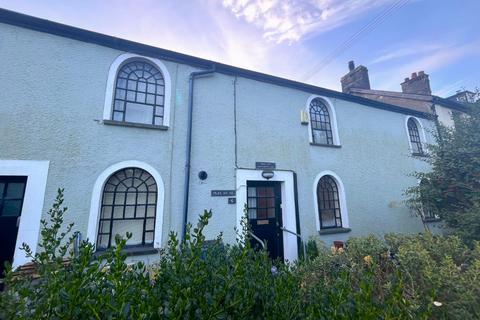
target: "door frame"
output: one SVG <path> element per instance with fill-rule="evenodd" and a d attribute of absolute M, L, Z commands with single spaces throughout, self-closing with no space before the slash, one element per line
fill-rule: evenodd
<path fill-rule="evenodd" d="M 42 214 L 49 167 L 49 161 L 17 160 L 0 160 L 0 176 L 27 176 L 27 181 L 24 196 L 24 200 L 21 213 L 20 223 L 17 236 L 14 255 L 12 265 L 15 268 L 30 261 L 25 255 L 23 251 L 19 249 L 23 243 L 29 244 L 33 254 L 36 253 L 40 231 L 40 222 Z"/>
<path fill-rule="evenodd" d="M 236 190 L 237 194 L 236 209 L 236 220 L 237 229 L 241 231 L 241 222 L 244 216 L 244 208 L 247 201 L 247 181 L 264 181 L 281 182 L 282 212 L 282 226 L 292 231 L 297 232 L 297 226 L 295 204 L 294 179 L 293 172 L 289 171 L 274 170 L 274 176 L 268 180 L 262 177 L 262 170 L 244 169 L 236 169 Z M 292 262 L 298 259 L 298 252 L 297 237 L 294 235 L 284 231 L 283 234 L 283 246 L 284 260 Z"/>

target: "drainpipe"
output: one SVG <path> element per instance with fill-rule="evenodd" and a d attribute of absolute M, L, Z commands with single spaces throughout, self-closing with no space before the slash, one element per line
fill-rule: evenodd
<path fill-rule="evenodd" d="M 192 126 L 193 104 L 193 100 L 194 82 L 195 78 L 203 76 L 209 75 L 215 72 L 215 67 L 216 66 L 212 65 L 211 69 L 191 73 L 189 79 L 189 92 L 188 115 L 187 138 L 185 171 L 184 190 L 183 215 L 182 241 L 185 239 L 187 223 L 188 223 L 188 216 L 189 194 L 190 173 L 191 155 L 192 133 Z"/>

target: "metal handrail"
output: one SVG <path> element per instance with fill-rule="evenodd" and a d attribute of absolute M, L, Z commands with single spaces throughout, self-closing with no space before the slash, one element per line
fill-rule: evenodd
<path fill-rule="evenodd" d="M 304 256 L 305 260 L 307 258 L 306 253 L 306 244 L 303 240 L 301 235 L 295 232 L 284 227 L 280 227 L 281 230 L 289 233 L 294 235 L 298 238 L 299 238 L 303 246 Z"/>
<path fill-rule="evenodd" d="M 265 247 L 266 247 L 264 242 L 252 232 L 249 232 L 252 237 L 253 238 L 259 242 L 262 246 L 263 249 L 265 249 Z"/>

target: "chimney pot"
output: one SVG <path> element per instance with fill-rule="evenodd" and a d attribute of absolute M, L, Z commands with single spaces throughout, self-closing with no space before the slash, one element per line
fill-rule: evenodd
<path fill-rule="evenodd" d="M 355 68 L 354 61 L 349 61 L 348 66 L 349 68 L 349 72 L 341 78 L 342 92 L 349 93 L 351 88 L 360 89 L 366 89 L 370 90 L 370 84 L 369 80 L 368 71 L 366 67 L 361 65 Z"/>
<path fill-rule="evenodd" d="M 405 78 L 405 81 L 401 85 L 403 93 L 418 94 L 425 95 L 432 95 L 429 80 L 429 76 L 423 71 L 419 71 L 418 74 L 414 71 L 411 75 L 411 78 Z"/>
<path fill-rule="evenodd" d="M 349 61 L 348 65 L 349 71 L 353 71 L 355 69 L 355 65 L 353 60 L 351 61 Z"/>

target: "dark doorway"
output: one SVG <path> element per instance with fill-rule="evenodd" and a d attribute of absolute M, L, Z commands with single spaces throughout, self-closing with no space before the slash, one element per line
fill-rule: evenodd
<path fill-rule="evenodd" d="M 268 251 L 271 258 L 275 259 L 279 258 L 283 261 L 283 234 L 281 228 L 282 224 L 281 195 L 281 182 L 256 181 L 247 181 L 247 197 L 248 217 L 251 228 L 254 235 L 266 242 Z M 261 246 L 257 240 L 252 239 L 252 245 L 255 247 Z"/>
<path fill-rule="evenodd" d="M 27 177 L 21 176 L 0 176 L 0 278 L 3 278 L 4 268 L 5 261 L 11 262 L 13 259 L 18 230 L 23 203 Z"/>

